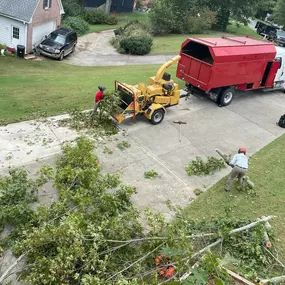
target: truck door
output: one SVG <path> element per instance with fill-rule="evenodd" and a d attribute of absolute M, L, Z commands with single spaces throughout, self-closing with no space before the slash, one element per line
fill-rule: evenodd
<path fill-rule="evenodd" d="M 279 56 L 275 58 L 275 61 L 279 61 L 280 62 L 280 66 L 276 74 L 274 81 L 277 82 L 281 81 L 285 81 L 284 66 L 285 62 L 283 56 Z"/>

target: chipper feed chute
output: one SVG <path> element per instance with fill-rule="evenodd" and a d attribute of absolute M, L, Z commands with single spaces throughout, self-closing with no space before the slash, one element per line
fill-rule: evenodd
<path fill-rule="evenodd" d="M 123 121 L 128 118 L 134 118 L 135 116 L 135 104 L 134 95 L 131 89 L 130 89 L 122 83 L 121 83 L 117 81 L 115 83 L 115 87 L 116 91 L 120 97 L 120 103 L 117 109 L 112 115 L 112 116 L 119 124 Z"/>

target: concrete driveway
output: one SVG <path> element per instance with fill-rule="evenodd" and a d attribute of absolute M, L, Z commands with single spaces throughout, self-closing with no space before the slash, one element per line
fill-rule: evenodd
<path fill-rule="evenodd" d="M 110 31 L 105 31 L 98 33 L 90 33 L 78 38 L 78 43 L 75 52 L 71 54 L 64 59 L 64 62 L 70 64 L 74 65 L 87 66 L 115 66 L 130 65 L 153 64 L 161 64 L 167 61 L 172 58 L 175 54 L 160 54 L 140 56 L 136 56 L 119 54 L 113 47 L 110 43 L 111 39 L 114 37 L 114 33 L 111 29 Z"/>
<path fill-rule="evenodd" d="M 106 139 L 102 139 L 96 148 L 96 152 L 100 159 L 104 172 L 120 173 L 124 182 L 134 185 L 137 189 L 137 194 L 132 197 L 137 207 L 141 210 L 148 206 L 163 213 L 170 218 L 172 214 L 168 209 L 165 203 L 169 199 L 173 204 L 185 205 L 195 197 L 193 190 L 199 188 L 204 191 L 230 171 L 228 168 L 212 176 L 202 177 L 188 177 L 185 171 L 185 167 L 189 161 L 197 156 L 205 157 L 216 154 L 214 149 L 218 148 L 227 154 L 234 154 L 240 146 L 245 146 L 248 150 L 248 154 L 251 155 L 284 133 L 284 129 L 277 126 L 276 122 L 284 112 L 285 106 L 285 94 L 278 92 L 267 93 L 255 92 L 256 93 L 238 94 L 230 106 L 221 108 L 208 99 L 193 97 L 186 101 L 182 99 L 179 105 L 168 109 L 165 119 L 160 125 L 152 126 L 143 116 L 120 125 L 121 131 L 118 135 Z M 60 152 L 60 145 L 62 141 L 74 139 L 78 134 L 74 131 L 57 126 L 58 117 L 41 122 L 32 121 L 13 124 L 0 128 L 0 165 L 3 171 L 9 166 L 25 164 L 33 174 L 39 168 L 39 163 L 54 162 L 54 155 Z M 39 195 L 42 202 L 49 203 L 52 198 L 56 199 L 56 193 L 51 189 L 47 189 Z M 159 178 L 152 180 L 144 179 L 144 171 L 156 170 L 159 174 Z M 119 150 L 116 146 L 118 142 L 126 139 L 132 146 L 124 151 Z M 179 126 L 173 123 L 174 120 L 180 120 L 188 123 L 182 127 L 182 139 L 179 143 Z M 109 155 L 103 152 L 105 146 L 113 150 L 113 154 Z"/>

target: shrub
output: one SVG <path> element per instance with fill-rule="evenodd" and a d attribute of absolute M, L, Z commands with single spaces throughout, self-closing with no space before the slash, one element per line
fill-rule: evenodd
<path fill-rule="evenodd" d="M 92 9 L 87 9 L 85 12 L 84 17 L 87 22 L 91 24 L 105 24 L 114 25 L 118 23 L 118 19 L 114 16 L 112 16 L 108 15 L 105 11 L 99 8 L 100 9 L 96 9 L 90 8 Z"/>
<path fill-rule="evenodd" d="M 102 24 L 106 23 L 106 21 L 108 16 L 109 15 L 105 13 L 105 11 L 99 8 L 100 9 L 95 9 L 91 8 L 86 10 L 85 13 L 84 17 L 87 22 L 91 24 Z"/>
<path fill-rule="evenodd" d="M 106 24 L 111 25 L 116 25 L 118 22 L 118 18 L 116 16 L 112 15 L 108 16 L 106 23 Z"/>
<path fill-rule="evenodd" d="M 62 27 L 69 27 L 73 30 L 79 35 L 83 35 L 84 34 L 88 31 L 89 27 L 87 22 L 82 18 L 78 16 L 76 17 L 66 17 L 63 21 Z"/>
<path fill-rule="evenodd" d="M 116 36 L 115 38 L 111 40 L 111 44 L 117 49 L 119 53 L 128 54 L 139 55 L 143 55 L 147 54 L 151 51 L 152 43 L 152 38 L 149 32 L 151 28 L 147 24 L 137 21 L 132 21 L 127 23 L 124 27 L 119 29 L 114 32 Z"/>
<path fill-rule="evenodd" d="M 192 16 L 192 15 L 188 17 L 188 25 L 187 32 L 190 33 L 202 33 L 210 29 L 215 23 L 216 25 L 216 12 L 208 11 L 210 10 L 206 10 L 198 14 L 201 16 Z"/>
<path fill-rule="evenodd" d="M 0 52 L 2 49 L 7 50 L 7 46 L 3 44 L 0 44 Z"/>
<path fill-rule="evenodd" d="M 144 35 L 146 36 L 132 36 L 124 38 L 120 41 L 120 44 L 121 52 L 123 51 L 124 53 L 136 55 L 143 55 L 147 54 L 151 51 L 152 43 L 153 43 L 152 38 L 148 35 Z"/>
<path fill-rule="evenodd" d="M 65 16 L 76 16 L 83 15 L 84 11 L 83 2 L 82 0 L 62 0 L 62 3 L 64 8 Z"/>

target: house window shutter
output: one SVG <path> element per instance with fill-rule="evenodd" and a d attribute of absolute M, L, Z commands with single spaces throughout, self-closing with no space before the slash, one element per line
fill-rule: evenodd
<path fill-rule="evenodd" d="M 51 8 L 52 4 L 52 0 L 49 0 L 49 8 Z"/>

